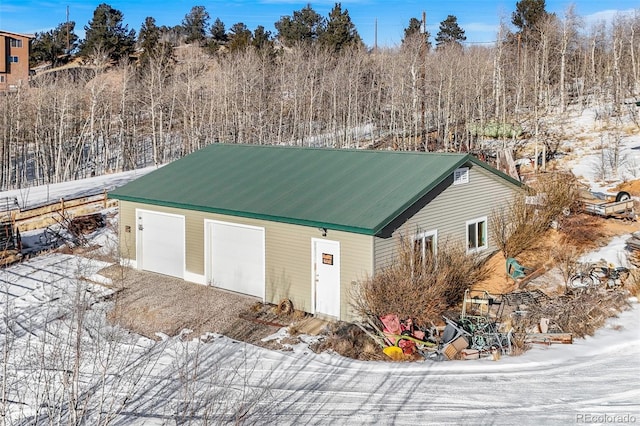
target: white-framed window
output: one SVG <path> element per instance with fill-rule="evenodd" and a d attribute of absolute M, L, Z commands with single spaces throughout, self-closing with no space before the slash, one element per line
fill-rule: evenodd
<path fill-rule="evenodd" d="M 10 42 L 10 47 L 19 48 L 23 47 L 23 41 L 18 39 L 11 39 Z"/>
<path fill-rule="evenodd" d="M 414 252 L 417 259 L 421 259 L 423 260 L 429 256 L 433 256 L 436 254 L 437 246 L 437 230 L 431 230 L 433 231 L 422 232 L 418 234 L 414 237 Z"/>
<path fill-rule="evenodd" d="M 418 273 L 422 270 L 424 266 L 429 266 L 434 264 L 436 252 L 437 252 L 437 230 L 431 230 L 433 231 L 421 232 L 413 236 L 412 243 L 412 254 L 411 261 L 412 271 Z"/>
<path fill-rule="evenodd" d="M 487 216 L 471 220 L 466 222 L 466 231 L 467 251 L 469 252 L 482 250 L 488 248 L 487 221 Z"/>
<path fill-rule="evenodd" d="M 4 75 L 0 75 L 0 83 L 4 83 L 5 81 L 5 77 Z"/>
<path fill-rule="evenodd" d="M 454 171 L 454 180 L 453 184 L 455 185 L 468 183 L 469 181 L 469 168 L 467 167 L 463 167 L 455 170 Z"/>
<path fill-rule="evenodd" d="M 9 56 L 9 62 L 12 63 L 18 63 L 18 56 Z"/>

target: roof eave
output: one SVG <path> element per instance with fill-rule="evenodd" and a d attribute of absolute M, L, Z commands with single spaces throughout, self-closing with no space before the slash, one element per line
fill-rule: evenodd
<path fill-rule="evenodd" d="M 110 193 L 109 197 L 117 200 L 137 203 L 151 205 L 211 213 L 262 220 L 284 223 L 302 226 L 354 233 L 373 236 L 376 233 L 374 229 L 363 227 L 301 219 L 241 211 L 236 211 L 227 209 L 179 203 L 167 201 L 147 199 L 119 194 L 114 194 Z"/>
<path fill-rule="evenodd" d="M 22 38 L 35 39 L 35 34 L 25 34 L 8 31 L 6 31 L 0 30 L 0 34 L 6 34 L 8 35 L 22 37 Z"/>

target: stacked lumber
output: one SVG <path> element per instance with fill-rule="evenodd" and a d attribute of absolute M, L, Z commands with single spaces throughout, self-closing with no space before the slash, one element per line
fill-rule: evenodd
<path fill-rule="evenodd" d="M 554 343 L 567 344 L 572 344 L 573 340 L 573 335 L 570 333 L 526 333 L 525 343 L 533 343 L 550 344 Z"/>
<path fill-rule="evenodd" d="M 629 252 L 628 259 L 630 263 L 637 267 L 640 267 L 640 231 L 637 231 L 632 234 L 632 236 L 626 240 L 626 247 Z"/>

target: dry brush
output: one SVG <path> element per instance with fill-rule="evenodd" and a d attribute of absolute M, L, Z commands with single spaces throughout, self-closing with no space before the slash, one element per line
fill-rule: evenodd
<path fill-rule="evenodd" d="M 454 244 L 448 243 L 440 244 L 435 255 L 423 258 L 421 253 L 415 250 L 413 242 L 404 236 L 399 241 L 396 259 L 392 263 L 378 271 L 359 285 L 352 298 L 355 310 L 362 317 L 376 321 L 380 317 L 390 313 L 396 314 L 401 318 L 412 318 L 420 326 L 429 327 L 432 323 L 441 321 L 441 315 L 450 308 L 460 303 L 465 290 L 489 275 L 483 258 L 475 254 L 467 254 L 462 244 Z"/>

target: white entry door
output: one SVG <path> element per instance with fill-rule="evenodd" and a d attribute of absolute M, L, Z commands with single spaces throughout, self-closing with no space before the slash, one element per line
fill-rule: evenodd
<path fill-rule="evenodd" d="M 265 232 L 264 228 L 217 221 L 206 221 L 206 238 L 208 263 L 207 280 L 210 285 L 237 292 L 258 297 L 264 300 L 265 292 Z"/>
<path fill-rule="evenodd" d="M 336 241 L 312 239 L 313 251 L 312 257 L 314 277 L 313 281 L 315 308 L 315 313 L 321 314 L 337 318 L 340 318 L 340 244 Z"/>
<path fill-rule="evenodd" d="M 145 270 L 176 277 L 183 278 L 185 266 L 185 216 L 142 210 L 137 210 L 137 259 L 139 268 Z"/>

